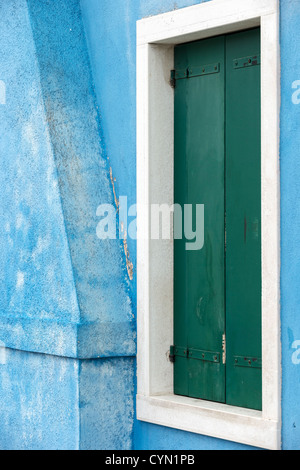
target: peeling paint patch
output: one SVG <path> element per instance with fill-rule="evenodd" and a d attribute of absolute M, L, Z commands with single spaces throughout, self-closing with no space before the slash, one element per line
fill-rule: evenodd
<path fill-rule="evenodd" d="M 130 260 L 127 239 L 127 235 L 126 231 L 124 231 L 124 224 L 125 223 L 121 222 L 121 230 L 122 234 L 124 233 L 123 242 L 124 250 L 126 261 L 126 266 L 128 274 L 130 281 L 134 280 L 133 279 L 133 268 L 134 270 L 133 264 Z M 119 212 L 120 206 L 120 202 L 118 198 L 117 197 L 115 186 L 116 179 L 113 176 L 112 168 L 110 166 L 110 179 L 113 191 L 114 198 L 114 202 L 117 210 L 117 212 Z"/>
<path fill-rule="evenodd" d="M 110 178 L 112 186 L 114 198 L 114 200 L 117 211 L 119 211 L 119 201 L 116 194 L 115 185 L 115 181 L 116 181 L 113 177 L 112 169 L 110 166 Z"/>
<path fill-rule="evenodd" d="M 128 247 L 126 233 L 125 231 L 125 235 L 123 241 L 125 257 L 126 257 L 126 265 L 129 278 L 132 282 L 133 278 L 133 263 L 130 261 Z"/>

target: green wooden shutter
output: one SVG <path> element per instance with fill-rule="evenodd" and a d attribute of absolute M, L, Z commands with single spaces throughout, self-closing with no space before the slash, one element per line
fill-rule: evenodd
<path fill-rule="evenodd" d="M 226 177 L 226 294 L 226 331 L 227 345 L 226 388 L 227 403 L 237 406 L 262 409 L 261 349 L 262 338 L 261 333 L 261 153 L 260 64 L 260 37 L 259 30 L 250 31 L 228 36 L 226 40 Z"/>
<path fill-rule="evenodd" d="M 199 251 L 186 251 L 185 240 L 175 241 L 175 345 L 178 350 L 174 366 L 175 372 L 175 393 L 208 400 L 225 401 L 225 368 L 222 362 L 222 338 L 225 331 L 224 230 L 224 153 L 225 149 L 224 136 L 225 71 L 224 48 L 224 36 L 176 48 L 175 57 L 177 75 L 175 93 L 175 202 L 179 204 L 205 204 L 205 239 L 204 248 Z M 188 69 L 189 79 L 182 78 Z"/>
<path fill-rule="evenodd" d="M 175 47 L 175 171 L 174 175 L 175 201 L 183 207 L 187 204 L 205 204 L 205 236 L 203 249 L 199 251 L 187 251 L 185 239 L 174 241 L 174 393 L 180 395 L 252 408 L 261 409 L 261 323 L 260 194 L 260 104 L 259 29 L 232 35 L 218 37 Z M 226 332 L 227 353 L 225 362 L 224 340 Z"/>

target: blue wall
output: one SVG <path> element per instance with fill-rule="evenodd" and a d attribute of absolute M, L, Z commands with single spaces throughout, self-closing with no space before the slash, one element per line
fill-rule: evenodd
<path fill-rule="evenodd" d="M 99 220 L 95 214 L 100 203 L 114 203 L 114 198 L 108 162 L 102 138 L 97 105 L 79 4 L 78 0 L 49 2 L 45 0 L 15 0 L 8 2 L 1 0 L 0 5 L 2 27 L 0 75 L 7 88 L 6 105 L 0 107 L 1 127 L 1 142 L 0 184 L 3 189 L 0 196 L 3 229 L 0 233 L 0 284 L 2 294 L 0 300 L 0 327 L 1 339 L 7 346 L 32 351 L 81 357 L 135 354 L 135 324 L 124 248 L 119 240 L 98 240 L 95 228 Z"/>
<path fill-rule="evenodd" d="M 79 384 L 80 396 L 80 450 L 87 450 L 107 449 L 114 450 L 127 450 L 132 448 L 132 444 L 134 417 L 134 358 L 126 357 L 128 358 L 111 358 L 100 360 L 95 360 L 81 361 L 80 370 L 80 380 Z"/>
<path fill-rule="evenodd" d="M 296 1 L 281 0 L 281 71 L 282 75 L 281 92 L 282 96 L 281 123 L 281 215 L 281 307 L 282 335 L 282 356 L 283 392 L 282 399 L 283 421 L 283 448 L 288 449 L 300 449 L 300 408 L 299 404 L 300 384 L 300 364 L 293 364 L 292 357 L 295 351 L 292 347 L 294 342 L 300 340 L 300 323 L 299 319 L 300 293 L 299 287 L 300 269 L 300 259 L 299 255 L 300 243 L 300 192 L 299 188 L 300 176 L 300 105 L 293 104 L 292 95 L 295 91 L 292 87 L 293 82 L 300 79 L 300 49 L 297 37 L 300 26 L 300 3 Z"/>
<path fill-rule="evenodd" d="M 114 192 L 99 123 L 99 117 L 79 1 L 17 0 L 0 0 L 1 35 L 0 42 L 0 81 L 6 85 L 6 104 L 0 105 L 0 204 L 2 220 L 0 235 L 0 345 L 6 345 L 6 361 L 0 363 L 0 449 L 43 449 L 130 448 L 132 440 L 134 383 L 135 323 L 130 284 L 123 244 L 118 240 L 99 240 L 96 235 L 97 207 L 102 203 L 114 203 Z"/>
<path fill-rule="evenodd" d="M 79 399 L 79 389 L 78 385 L 79 365 L 76 360 L 59 357 L 6 349 L 5 365 L 1 360 L 0 371 L 0 421 L 1 425 L 0 450 L 79 450 L 80 420 L 78 403 Z"/>
<path fill-rule="evenodd" d="M 0 105 L 0 206 L 2 221 L 0 236 L 0 340 L 8 347 L 6 361 L 0 364 L 0 448 L 137 449 L 246 449 L 241 445 L 134 421 L 135 382 L 136 243 L 128 238 L 128 252 L 121 241 L 100 241 L 94 236 L 97 223 L 96 209 L 102 202 L 115 204 L 119 196 L 127 196 L 129 205 L 136 203 L 136 65 L 136 21 L 144 17 L 199 3 L 194 0 L 73 0 L 0 0 L 1 35 L 0 40 L 0 78 L 6 85 L 6 106 Z M 300 449 L 300 365 L 292 362 L 294 341 L 300 341 L 299 305 L 300 253 L 300 106 L 292 103 L 292 83 L 300 78 L 300 50 L 298 38 L 300 23 L 300 1 L 281 0 L 281 56 L 282 68 L 281 153 L 281 295 L 283 392 L 283 449 Z"/>
<path fill-rule="evenodd" d="M 6 86 L 6 105 L 0 107 L 1 136 L 0 143 L 1 160 L 0 167 L 0 202 L 2 226 L 0 233 L 0 284 L 1 288 L 0 307 L 0 322 L 1 340 L 20 348 L 26 340 L 23 328 L 20 327 L 21 318 L 26 317 L 26 330 L 28 323 L 62 321 L 75 322 L 79 320 L 79 312 L 72 271 L 72 267 L 65 230 L 63 213 L 57 181 L 57 171 L 52 150 L 48 124 L 45 112 L 33 37 L 26 2 L 22 1 L 0 2 L 1 31 L 0 45 L 0 76 Z M 47 343 L 51 342 L 53 338 L 47 337 Z M 10 323 L 10 334 L 6 327 Z M 49 336 L 53 335 L 50 329 Z"/>
<path fill-rule="evenodd" d="M 132 358 L 93 360 L 80 361 L 75 359 L 6 349 L 5 362 L 1 356 L 0 367 L 0 421 L 1 425 L 0 442 L 0 450 L 65 450 L 130 449 L 132 445 L 133 415 L 133 395 L 134 370 Z"/>
<path fill-rule="evenodd" d="M 196 4 L 202 2 L 182 0 L 176 2 L 168 0 L 117 0 L 113 2 L 106 0 L 80 0 L 89 49 L 97 98 L 101 113 L 101 120 L 105 145 L 117 178 L 117 189 L 119 194 L 129 196 L 130 201 L 135 199 L 135 72 L 135 22 L 144 17 Z M 299 252 L 300 248 L 300 136 L 299 132 L 300 120 L 300 106 L 292 103 L 292 83 L 296 80 L 300 80 L 300 50 L 298 36 L 300 25 L 300 1 L 280 0 L 281 20 L 280 24 L 282 73 L 281 150 L 281 235 L 282 258 L 281 289 L 282 303 L 281 316 L 282 320 L 283 416 L 283 448 L 300 449 L 300 408 L 299 404 L 300 382 L 300 365 L 293 364 L 292 355 L 295 351 L 292 347 L 294 341 L 300 340 L 299 299 L 300 291 L 298 287 L 300 276 Z M 228 443 L 163 428 L 143 423 L 136 423 L 135 446 L 141 448 L 227 448 L 240 447 Z M 135 266 L 136 256 L 135 244 L 131 243 L 130 251 Z M 132 294 L 135 299 L 136 292 L 134 284 Z M 106 73 L 107 70 L 114 70 L 113 74 Z"/>

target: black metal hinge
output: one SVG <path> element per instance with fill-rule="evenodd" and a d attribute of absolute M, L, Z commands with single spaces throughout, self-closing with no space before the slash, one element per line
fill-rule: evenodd
<path fill-rule="evenodd" d="M 234 69 L 248 68 L 250 67 L 257 66 L 261 64 L 261 56 L 259 55 L 253 55 L 255 56 L 250 56 L 242 58 L 238 58 L 233 61 L 233 65 Z"/>
<path fill-rule="evenodd" d="M 171 363 L 174 363 L 175 361 L 175 359 L 174 346 L 171 346 L 170 349 L 169 359 Z"/>
<path fill-rule="evenodd" d="M 188 69 L 176 70 L 171 70 L 170 77 L 170 84 L 174 89 L 176 86 L 176 81 L 179 80 L 196 77 L 199 77 L 208 75 L 215 74 L 220 72 L 220 63 L 213 63 L 215 64 L 210 64 L 192 67 L 186 68 Z"/>
<path fill-rule="evenodd" d="M 216 363 L 220 363 L 221 358 L 221 354 L 218 352 L 213 352 L 201 350 L 190 348 L 185 348 L 174 346 L 170 346 L 170 355 L 169 357 L 171 362 L 174 363 L 177 357 L 187 358 L 207 362 Z"/>
<path fill-rule="evenodd" d="M 170 77 L 170 84 L 172 88 L 175 88 L 176 86 L 176 80 L 175 76 L 176 72 L 175 70 L 171 70 Z"/>
<path fill-rule="evenodd" d="M 244 367 L 261 369 L 262 367 L 262 360 L 261 358 L 257 358 L 241 356 L 235 356 L 234 359 L 234 365 L 237 367 Z"/>

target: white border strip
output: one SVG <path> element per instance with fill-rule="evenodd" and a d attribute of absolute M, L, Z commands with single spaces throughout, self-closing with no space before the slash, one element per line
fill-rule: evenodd
<path fill-rule="evenodd" d="M 152 423 L 158 425 L 166 426 L 166 423 L 172 423 L 171 427 L 185 431 L 209 436 L 250 446 L 273 450 L 277 450 L 280 439 L 280 433 L 277 422 L 261 419 L 261 413 L 232 407 L 226 405 L 222 405 L 194 400 L 182 397 L 172 396 L 148 397 L 138 396 L 137 401 L 137 412 L 140 420 Z"/>
<path fill-rule="evenodd" d="M 257 26 L 257 20 L 262 17 L 276 12 L 277 6 L 275 6 L 276 0 L 214 0 L 209 2 L 181 9 L 160 15 L 144 19 L 137 22 L 137 45 L 154 43 L 167 44 L 176 44 L 196 40 L 216 34 L 220 34 L 220 27 L 222 27 L 222 34 L 238 30 Z"/>

